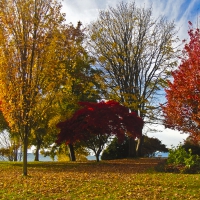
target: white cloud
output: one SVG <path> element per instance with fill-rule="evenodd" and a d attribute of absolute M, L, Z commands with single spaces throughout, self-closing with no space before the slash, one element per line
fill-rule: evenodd
<path fill-rule="evenodd" d="M 157 18 L 162 15 L 166 16 L 169 21 L 175 21 L 178 29 L 180 29 L 179 34 L 180 38 L 183 39 L 187 36 L 188 25 L 188 21 L 192 21 L 195 25 L 197 17 L 194 13 L 195 9 L 197 14 L 198 6 L 198 0 L 186 1 L 188 0 L 135 0 L 135 4 L 139 7 L 144 7 L 148 8 L 148 7 L 152 6 L 153 12 L 153 17 Z M 96 19 L 98 16 L 99 10 L 106 9 L 110 6 L 115 7 L 122 0 L 72 0 L 74 1 L 68 0 L 63 0 L 63 10 L 66 14 L 67 23 L 71 22 L 76 25 L 79 20 L 85 25 Z M 129 0 L 124 0 L 124 2 L 134 2 Z M 187 4 L 187 6 L 184 5 Z M 199 6 L 200 9 L 200 3 Z"/>
<path fill-rule="evenodd" d="M 147 135 L 147 136 L 152 137 L 158 138 L 158 139 L 162 141 L 162 143 L 166 145 L 167 148 L 171 148 L 173 146 L 177 147 L 180 143 L 184 143 L 184 140 L 190 135 L 181 133 L 178 131 L 169 129 L 165 129 L 164 126 L 160 125 L 154 126 L 152 124 L 150 128 L 156 130 L 154 131 L 147 131 L 146 130 L 144 127 L 144 132 L 146 131 Z"/>

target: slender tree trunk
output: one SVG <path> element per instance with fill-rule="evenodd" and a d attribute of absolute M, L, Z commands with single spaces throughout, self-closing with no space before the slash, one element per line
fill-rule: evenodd
<path fill-rule="evenodd" d="M 27 156 L 28 142 L 28 132 L 26 132 L 25 135 L 23 142 L 23 175 L 26 176 L 27 176 Z"/>
<path fill-rule="evenodd" d="M 21 161 L 23 156 L 22 149 L 22 144 L 20 144 L 20 146 L 19 159 L 17 160 Z"/>
<path fill-rule="evenodd" d="M 75 153 L 74 148 L 72 144 L 68 144 L 69 151 L 70 157 L 71 162 L 72 161 L 76 161 Z"/>
<path fill-rule="evenodd" d="M 14 145 L 14 161 L 17 161 L 18 159 L 18 146 L 16 145 Z"/>
<path fill-rule="evenodd" d="M 99 158 L 99 154 L 98 153 L 94 156 L 96 156 L 96 161 L 99 162 L 100 161 Z"/>
<path fill-rule="evenodd" d="M 142 157 L 143 156 L 142 153 L 142 147 L 144 139 L 144 138 L 142 135 L 141 138 L 138 139 L 137 144 L 136 150 L 136 154 L 138 157 Z"/>
<path fill-rule="evenodd" d="M 38 144 L 36 148 L 35 157 L 34 161 L 39 161 L 39 156 L 40 144 Z"/>
<path fill-rule="evenodd" d="M 96 160 L 98 163 L 100 161 L 99 157 L 101 152 L 101 148 L 100 148 L 96 151 L 98 152 L 94 151 L 95 152 Z"/>
<path fill-rule="evenodd" d="M 135 139 L 131 137 L 129 137 L 129 153 L 128 157 L 133 158 L 135 158 L 137 156 L 136 151 L 136 146 Z M 138 86 L 137 88 L 138 84 L 138 82 L 137 80 L 135 84 L 136 86 L 136 93 L 137 95 L 139 91 L 138 90 Z M 134 112 L 138 115 L 138 110 L 131 110 Z"/>
<path fill-rule="evenodd" d="M 136 157 L 136 150 L 135 141 L 131 136 L 129 139 L 129 157 L 132 158 Z"/>

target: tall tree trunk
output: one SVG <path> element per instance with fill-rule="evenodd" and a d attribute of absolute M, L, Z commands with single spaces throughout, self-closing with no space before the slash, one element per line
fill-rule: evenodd
<path fill-rule="evenodd" d="M 131 136 L 129 139 L 129 157 L 132 158 L 136 157 L 136 152 L 135 141 Z"/>
<path fill-rule="evenodd" d="M 75 153 L 74 148 L 72 144 L 68 144 L 69 151 L 70 157 L 71 162 L 72 161 L 76 161 Z"/>
<path fill-rule="evenodd" d="M 28 142 L 28 130 L 25 134 L 23 142 L 23 175 L 26 176 L 27 176 L 27 156 Z"/>
<path fill-rule="evenodd" d="M 99 162 L 100 161 L 99 158 L 99 154 L 97 154 L 99 153 L 95 154 L 96 158 L 96 161 Z"/>
<path fill-rule="evenodd" d="M 14 161 L 17 161 L 18 159 L 18 145 L 15 145 L 14 143 Z"/>
<path fill-rule="evenodd" d="M 142 135 L 141 138 L 138 139 L 137 144 L 136 150 L 136 154 L 138 157 L 142 157 L 143 156 L 142 153 L 142 146 L 144 141 L 144 137 Z"/>
<path fill-rule="evenodd" d="M 35 157 L 34 161 L 39 161 L 39 156 L 40 144 L 37 144 L 35 153 Z"/>
<path fill-rule="evenodd" d="M 99 157 L 101 152 L 101 148 L 99 148 L 95 154 L 96 158 L 96 161 L 99 162 L 100 161 Z"/>

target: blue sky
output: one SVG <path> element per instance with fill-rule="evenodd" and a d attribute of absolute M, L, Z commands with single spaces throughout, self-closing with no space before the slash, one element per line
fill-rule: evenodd
<path fill-rule="evenodd" d="M 153 16 L 156 18 L 161 15 L 166 16 L 168 20 L 173 21 L 177 24 L 177 29 L 180 29 L 179 34 L 180 39 L 187 37 L 188 21 L 190 21 L 196 26 L 198 11 L 200 15 L 200 0 L 135 0 L 136 5 L 139 7 L 148 7 L 152 6 L 153 12 Z M 99 10 L 106 9 L 110 6 L 114 7 L 118 3 L 122 0 L 63 0 L 63 10 L 66 14 L 66 19 L 68 23 L 71 22 L 76 24 L 79 20 L 85 25 L 96 19 L 98 15 Z M 124 0 L 124 2 L 132 2 L 134 1 Z M 200 24 L 200 19 L 198 16 L 199 20 L 199 26 Z"/>
<path fill-rule="evenodd" d="M 153 11 L 153 17 L 156 18 L 163 15 L 170 21 L 174 21 L 176 25 L 177 30 L 179 30 L 177 35 L 181 40 L 189 38 L 187 33 L 188 29 L 188 21 L 192 22 L 194 27 L 198 26 L 197 25 L 197 18 L 199 22 L 198 24 L 200 28 L 200 0 L 135 0 L 136 7 L 145 7 L 147 8 L 151 6 Z M 63 12 L 66 13 L 66 22 L 68 23 L 72 22 L 75 26 L 79 20 L 82 22 L 84 26 L 95 20 L 98 16 L 99 10 L 103 10 L 108 8 L 110 6 L 114 7 L 123 0 L 63 0 Z M 148 132 L 147 135 L 151 137 L 157 137 L 165 144 L 169 147 L 172 145 L 176 146 L 188 136 L 185 134 L 180 134 L 179 132 L 168 129 L 166 129 L 162 126 L 155 126 L 154 129 L 159 130 L 158 132 Z M 132 2 L 134 1 L 124 0 L 124 2 Z"/>

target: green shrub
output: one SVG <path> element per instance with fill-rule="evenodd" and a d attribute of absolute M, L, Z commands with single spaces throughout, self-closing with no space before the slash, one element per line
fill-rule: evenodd
<path fill-rule="evenodd" d="M 116 159 L 120 159 L 128 157 L 128 138 L 126 137 L 124 141 L 121 143 L 120 144 L 117 138 L 114 138 L 107 148 L 103 151 L 103 153 L 101 157 L 102 160 L 109 160 Z"/>
<path fill-rule="evenodd" d="M 117 138 L 114 138 L 111 142 L 103 152 L 101 158 L 103 160 L 119 159 L 126 158 L 129 156 L 129 138 L 127 137 L 125 137 L 124 141 L 121 143 L 120 144 Z M 143 137 L 142 150 L 142 157 L 155 157 L 155 155 L 156 151 L 163 152 L 168 152 L 168 150 L 166 147 L 159 139 L 155 138 L 151 138 L 149 137 L 144 135 Z M 135 145 L 137 145 L 137 143 L 135 140 Z"/>
<path fill-rule="evenodd" d="M 167 164 L 166 171 L 170 172 L 174 172 L 191 173 L 198 173 L 200 170 L 200 158 L 198 155 L 194 155 L 193 156 L 191 148 L 188 152 L 180 145 L 176 148 L 173 147 L 170 151 L 169 149 L 169 155 L 167 160 Z"/>

